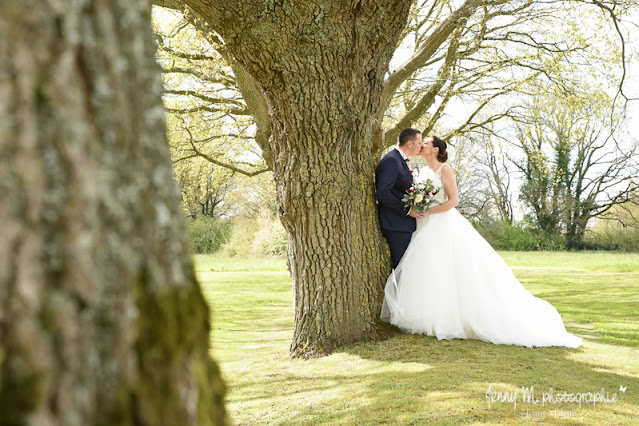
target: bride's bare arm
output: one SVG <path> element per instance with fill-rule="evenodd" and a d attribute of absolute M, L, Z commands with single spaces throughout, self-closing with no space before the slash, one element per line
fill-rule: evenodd
<path fill-rule="evenodd" d="M 458 205 L 458 193 L 455 178 L 452 169 L 448 164 L 444 164 L 441 171 L 441 179 L 445 192 L 448 197 L 448 200 L 437 206 L 430 208 L 427 215 L 444 212 L 450 210 Z"/>

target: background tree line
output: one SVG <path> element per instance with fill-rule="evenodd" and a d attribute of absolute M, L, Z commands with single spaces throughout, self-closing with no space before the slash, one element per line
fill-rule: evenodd
<path fill-rule="evenodd" d="M 452 157 L 462 197 L 460 209 L 480 231 L 496 248 L 518 250 L 585 248 L 639 250 L 637 212 L 637 140 L 629 133 L 624 98 L 617 93 L 616 74 L 637 58 L 614 49 L 604 49 L 621 36 L 609 23 L 609 17 L 592 10 L 584 12 L 592 27 L 583 29 L 571 19 L 570 8 L 531 8 L 524 2 L 518 8 L 482 14 L 476 25 L 458 29 L 447 46 L 400 85 L 382 120 L 386 129 L 380 154 L 393 144 L 399 130 L 408 125 L 445 135 L 452 145 Z M 179 12 L 156 8 L 155 28 L 159 59 L 164 69 L 165 103 L 169 112 L 169 136 L 176 177 L 182 188 L 183 206 L 196 252 L 212 252 L 222 249 L 230 255 L 285 255 L 286 239 L 276 214 L 273 176 L 257 141 L 256 120 L 244 98 L 219 35 L 196 28 L 198 22 Z M 451 11 L 449 6 L 431 2 L 417 2 L 412 8 L 399 51 L 404 57 L 419 52 L 440 17 Z"/>

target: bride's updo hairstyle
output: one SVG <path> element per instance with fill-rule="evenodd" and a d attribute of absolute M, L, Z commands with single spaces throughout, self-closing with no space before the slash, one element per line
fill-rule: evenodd
<path fill-rule="evenodd" d="M 446 142 L 438 137 L 433 135 L 434 136 L 431 136 L 433 146 L 439 148 L 437 156 L 437 160 L 442 163 L 444 163 L 448 160 L 447 146 Z"/>

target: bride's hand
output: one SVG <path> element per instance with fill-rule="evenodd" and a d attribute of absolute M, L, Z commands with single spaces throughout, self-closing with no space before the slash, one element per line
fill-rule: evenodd
<path fill-rule="evenodd" d="M 415 210 L 416 209 L 411 208 L 410 212 L 409 213 L 410 216 L 416 218 L 422 218 L 426 216 L 426 214 L 424 213 L 420 213 Z"/>

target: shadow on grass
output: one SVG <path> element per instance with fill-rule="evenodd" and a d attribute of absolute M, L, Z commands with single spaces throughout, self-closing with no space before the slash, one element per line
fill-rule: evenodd
<path fill-rule="evenodd" d="M 490 344 L 474 340 L 439 341 L 428 336 L 396 334 L 394 329 L 385 330 L 386 340 L 363 343 L 342 348 L 329 357 L 306 361 L 288 358 L 288 349 L 293 327 L 290 280 L 287 274 L 257 273 L 203 273 L 205 295 L 213 307 L 213 347 L 229 385 L 228 405 L 233 418 L 240 424 L 467 424 L 471 423 L 510 424 L 546 421 L 556 424 L 635 424 L 639 414 L 639 353 L 636 330 L 639 319 L 635 306 L 639 289 L 634 283 L 638 275 L 621 277 L 576 275 L 574 280 L 568 275 L 531 273 L 524 274 L 525 286 L 534 294 L 551 302 L 561 312 L 569 331 L 584 337 L 584 347 L 577 349 L 555 348 L 528 348 Z M 619 394 L 616 403 L 556 403 L 544 406 L 523 401 L 522 388 L 533 389 L 536 397 L 541 399 L 544 392 L 569 393 L 606 392 Z M 520 392 L 517 406 L 507 402 L 488 402 L 485 395 L 489 388 L 497 392 Z M 572 413 L 562 417 L 551 415 L 549 409 Z M 619 391 L 621 386 L 628 388 L 624 394 Z"/>
<path fill-rule="evenodd" d="M 347 347 L 326 358 L 307 361 L 297 360 L 283 360 L 279 370 L 264 371 L 252 380 L 237 384 L 236 393 L 243 395 L 237 402 L 246 407 L 262 407 L 268 402 L 270 409 L 259 408 L 249 423 L 270 424 L 413 424 L 440 423 L 444 424 L 497 423 L 503 424 L 533 421 L 550 421 L 554 424 L 634 424 L 637 414 L 639 378 L 608 371 L 611 366 L 603 363 L 577 361 L 571 358 L 587 349 L 545 348 L 531 349 L 513 346 L 495 345 L 473 340 L 438 341 L 434 338 L 423 336 L 399 335 L 382 342 L 371 342 Z M 521 388 L 528 388 L 541 402 L 544 393 L 553 390 L 555 394 L 566 392 L 571 394 L 605 391 L 611 397 L 614 392 L 620 395 L 618 402 L 583 403 L 581 407 L 576 403 L 545 402 L 545 406 L 524 401 Z M 517 403 L 493 401 L 489 404 L 486 394 L 490 390 L 496 392 L 518 392 Z M 634 391 L 623 395 L 618 390 L 621 385 Z M 273 422 L 263 417 L 274 412 Z M 563 415 L 553 415 L 551 410 L 562 411 Z"/>
<path fill-rule="evenodd" d="M 579 358 L 588 348 L 573 349 L 552 347 L 532 349 L 514 346 L 496 345 L 474 340 L 439 341 L 435 338 L 417 335 L 398 335 L 383 342 L 361 344 L 342 349 L 341 353 L 382 364 L 395 366 L 392 370 L 384 373 L 343 379 L 365 384 L 368 399 L 372 401 L 367 410 L 379 411 L 380 416 L 388 409 L 388 401 L 401 401 L 402 411 L 415 414 L 406 418 L 412 420 L 444 421 L 448 423 L 462 422 L 529 419 L 525 412 L 545 413 L 550 417 L 549 410 L 573 411 L 575 418 L 589 419 L 594 421 L 632 424 L 637 415 L 639 378 L 611 371 L 609 364 Z M 616 393 L 619 401 L 595 405 L 584 402 L 580 408 L 576 402 L 566 403 L 556 401 L 543 405 L 524 401 L 522 393 L 525 387 L 543 402 L 543 394 L 548 392 L 573 394 L 605 391 L 611 397 Z M 489 389 L 495 392 L 519 392 L 518 404 L 494 401 L 489 408 L 486 395 Z M 620 393 L 620 385 L 632 389 L 632 393 Z M 562 422 L 561 418 L 553 418 L 553 422 Z M 435 410 L 423 406 L 432 405 Z"/>
<path fill-rule="evenodd" d="M 594 333 L 602 342 L 631 347 L 639 347 L 639 287 L 639 274 L 619 273 L 615 274 L 601 273 L 567 273 L 559 271 L 517 271 L 517 276 L 526 287 L 537 296 L 553 304 L 562 315 L 569 328 L 574 324 L 576 332 L 584 331 L 584 325 L 590 326 L 590 333 Z"/>

